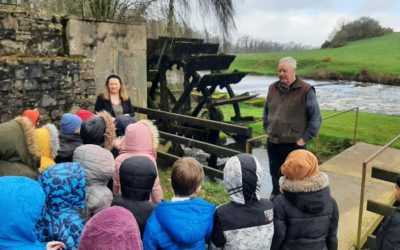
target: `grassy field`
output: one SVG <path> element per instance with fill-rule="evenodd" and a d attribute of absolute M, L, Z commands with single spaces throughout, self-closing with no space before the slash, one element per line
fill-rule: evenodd
<path fill-rule="evenodd" d="M 385 36 L 368 39 L 352 42 L 341 48 L 320 49 L 307 51 L 266 53 L 248 54 L 238 54 L 235 60 L 231 65 L 230 70 L 236 69 L 261 74 L 276 75 L 276 67 L 279 59 L 286 56 L 291 56 L 298 60 L 298 75 L 311 78 L 331 78 L 339 74 L 346 79 L 354 79 L 356 75 L 360 73 L 361 70 L 365 70 L 374 75 L 377 80 L 381 79 L 381 82 L 388 78 L 400 78 L 400 53 L 398 53 L 400 46 L 400 32 L 385 35 Z"/>
<path fill-rule="evenodd" d="M 320 132 L 320 145 L 323 151 L 322 154 L 327 157 L 332 156 L 338 153 L 337 150 L 327 151 L 323 146 L 330 145 L 335 148 L 335 146 L 331 144 L 340 143 L 337 146 L 339 150 L 349 145 L 353 139 L 355 126 L 356 114 L 355 112 L 350 112 L 327 119 L 324 118 L 340 112 L 338 111 L 330 111 L 324 110 L 321 111 L 323 120 Z M 365 113 L 359 112 L 358 125 L 356 140 L 357 141 L 378 145 L 384 145 L 400 133 L 400 116 L 385 115 L 379 114 Z M 253 106 L 248 104 L 241 104 L 241 114 L 244 116 L 253 116 L 256 118 L 262 118 L 262 108 Z M 222 107 L 225 121 L 229 121 L 234 114 L 233 107 L 227 105 Z M 250 125 L 253 129 L 253 137 L 264 134 L 261 121 Z M 315 142 L 311 142 L 311 150 L 313 150 L 315 146 Z M 400 143 L 396 143 L 393 147 L 400 148 Z"/>

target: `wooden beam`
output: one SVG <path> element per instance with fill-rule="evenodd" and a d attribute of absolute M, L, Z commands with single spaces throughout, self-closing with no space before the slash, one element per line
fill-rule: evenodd
<path fill-rule="evenodd" d="M 364 246 L 365 249 L 375 249 L 375 246 L 376 236 L 372 235 L 369 235 L 366 242 Z"/>
<path fill-rule="evenodd" d="M 396 207 L 379 202 L 371 200 L 368 200 L 367 203 L 367 209 L 368 211 L 376 213 L 380 215 L 385 216 L 391 213 L 395 208 Z"/>
<path fill-rule="evenodd" d="M 205 173 L 208 177 L 212 178 L 216 178 L 223 179 L 223 171 L 217 169 L 204 165 L 202 165 Z M 160 151 L 157 151 L 158 156 L 164 158 L 165 158 L 173 162 L 174 162 L 180 158 L 181 157 L 175 156 L 175 155 Z"/>
<path fill-rule="evenodd" d="M 174 121 L 183 124 L 187 124 L 212 129 L 220 130 L 227 133 L 231 133 L 238 134 L 250 137 L 252 136 L 252 128 L 221 122 L 210 120 L 203 119 L 195 117 L 174 113 L 158 110 L 134 106 L 134 111 L 140 113 L 145 114 L 152 117 L 151 119 L 156 119 L 160 118 L 164 120 Z"/>
<path fill-rule="evenodd" d="M 393 183 L 395 182 L 396 176 L 400 174 L 400 173 L 384 169 L 374 166 L 372 167 L 371 176 L 373 178 L 375 178 Z"/>
<path fill-rule="evenodd" d="M 193 147 L 201 149 L 208 153 L 214 154 L 218 156 L 219 157 L 228 157 L 236 155 L 241 153 L 243 152 L 223 147 L 208 143 L 199 141 L 185 137 L 180 136 L 161 131 L 159 131 L 160 135 L 160 137 L 166 140 L 168 140 L 176 143 L 183 144 L 189 147 Z"/>

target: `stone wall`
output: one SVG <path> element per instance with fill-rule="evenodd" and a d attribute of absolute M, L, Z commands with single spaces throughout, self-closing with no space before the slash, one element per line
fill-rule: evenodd
<path fill-rule="evenodd" d="M 146 41 L 145 26 L 141 24 L 136 24 L 113 22 L 102 22 L 69 18 L 54 17 L 46 18 L 26 10 L 4 10 L 0 9 L 0 122 L 5 122 L 20 114 L 24 109 L 33 108 L 39 109 L 42 122 L 52 121 L 57 122 L 62 114 L 69 111 L 73 106 L 93 110 L 94 104 L 97 94 L 103 91 L 105 78 L 111 73 L 118 73 L 127 84 L 129 94 L 134 104 L 146 107 L 147 99 L 146 76 Z"/>
<path fill-rule="evenodd" d="M 34 108 L 38 109 L 41 115 L 40 120 L 43 123 L 50 120 L 54 121 L 58 121 L 63 113 L 67 112 L 74 106 L 78 106 L 82 108 L 88 108 L 93 106 L 96 97 L 95 92 L 96 87 L 93 73 L 94 65 L 92 59 L 72 58 L 45 58 L 27 57 L 23 58 L 13 57 L 0 57 L 0 122 L 4 122 L 10 120 L 16 116 L 21 114 L 23 110 L 30 108 Z"/>
<path fill-rule="evenodd" d="M 129 96 L 135 105 L 147 107 L 147 80 L 146 57 L 146 33 L 144 24 L 137 24 L 122 22 L 102 22 L 91 20 L 74 19 L 70 18 L 67 23 L 66 34 L 68 43 L 69 53 L 72 56 L 82 56 L 92 58 L 95 62 L 95 67 L 94 71 L 96 77 L 97 93 L 102 93 L 105 85 L 105 80 L 109 74 L 114 73 L 119 74 L 127 86 Z"/>
<path fill-rule="evenodd" d="M 27 55 L 48 56 L 65 55 L 65 49 L 63 39 L 63 21 L 66 22 L 59 17 L 47 18 L 41 17 L 30 11 L 17 9 L 12 11 L 0 9 L 0 55 Z"/>

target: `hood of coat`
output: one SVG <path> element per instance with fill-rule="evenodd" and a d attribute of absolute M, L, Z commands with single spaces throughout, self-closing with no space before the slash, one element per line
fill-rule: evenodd
<path fill-rule="evenodd" d="M 212 231 L 212 223 L 215 210 L 215 205 L 209 203 L 199 198 L 191 198 L 193 199 L 173 202 L 162 202 L 158 204 L 154 212 L 157 219 L 161 226 L 174 241 L 189 245 L 202 240 Z"/>
<path fill-rule="evenodd" d="M 110 150 L 113 148 L 112 143 L 115 138 L 115 133 L 116 129 L 114 119 L 110 114 L 105 111 L 96 113 L 96 117 L 87 120 L 81 124 L 81 129 L 80 133 L 84 144 L 93 144 L 101 146 L 104 146 L 105 149 Z"/>
<path fill-rule="evenodd" d="M 134 217 L 131 212 L 124 208 L 119 206 L 112 206 L 114 207 L 107 208 L 94 215 L 86 224 L 82 232 L 80 242 L 79 249 L 84 250 L 95 249 L 99 248 L 104 249 L 123 249 L 142 250 L 142 243 L 138 225 Z"/>
<path fill-rule="evenodd" d="M 324 173 L 320 171 L 319 175 L 307 178 L 300 180 L 291 180 L 283 176 L 279 179 L 281 189 L 285 197 L 296 207 L 303 212 L 309 214 L 317 214 L 323 211 L 329 202 L 330 198 L 329 181 L 328 176 Z"/>
<path fill-rule="evenodd" d="M 34 158 L 39 157 L 39 153 L 35 133 L 35 128 L 29 119 L 25 117 L 17 117 L 11 121 L 0 124 L 0 151 L 2 156 L 2 160 L 12 162 L 18 162 L 28 166 L 33 169 L 35 168 L 35 163 Z"/>
<path fill-rule="evenodd" d="M 136 121 L 135 117 L 133 117 L 129 115 L 125 114 L 126 115 L 123 115 L 116 117 L 115 121 L 116 127 L 116 134 L 119 138 L 119 136 L 123 136 L 125 135 L 125 131 L 128 125 L 131 124 L 135 123 Z"/>
<path fill-rule="evenodd" d="M 106 186 L 108 181 L 111 179 L 115 171 L 115 163 L 114 158 L 111 152 L 97 145 L 91 144 L 85 144 L 87 145 L 82 145 L 76 148 L 73 155 L 73 161 L 78 162 L 82 165 L 85 171 L 86 185 L 88 186 L 97 185 Z"/>
<path fill-rule="evenodd" d="M 55 165 L 54 160 L 60 147 L 59 134 L 57 128 L 52 124 L 48 123 L 42 127 L 35 130 L 35 133 L 40 156 L 41 158 L 39 171 L 42 172 L 50 166 Z"/>
<path fill-rule="evenodd" d="M 151 121 L 147 120 L 142 120 L 128 126 L 125 131 L 125 138 L 124 142 L 121 147 L 120 154 L 127 153 L 144 153 L 152 155 L 156 158 L 156 150 L 158 146 L 159 142 L 159 133 L 157 128 Z"/>
<path fill-rule="evenodd" d="M 75 209 L 83 209 L 85 205 L 85 191 L 86 185 L 84 169 L 82 168 L 80 163 L 76 162 L 72 162 L 68 163 L 63 163 L 55 165 L 43 171 L 39 179 L 39 181 L 46 195 L 46 204 L 47 210 L 56 213 L 61 210 Z"/>
<path fill-rule="evenodd" d="M 232 201 L 240 204 L 244 204 L 249 201 L 260 200 L 260 193 L 261 181 L 262 169 L 260 164 L 254 156 L 250 154 L 238 154 L 227 161 L 224 168 L 224 183 Z"/>
<path fill-rule="evenodd" d="M 35 232 L 35 227 L 43 209 L 45 202 L 45 195 L 39 183 L 38 182 L 26 177 L 7 176 L 5 177 L 0 177 L 0 210 L 1 214 L 0 219 L 0 249 L 44 249 L 44 245 L 37 240 Z"/>
<path fill-rule="evenodd" d="M 156 167 L 151 159 L 147 157 L 143 156 L 135 156 L 127 159 L 122 162 L 120 169 L 120 176 L 121 196 L 124 198 L 135 201 L 148 201 L 150 197 L 150 194 L 154 185 L 155 180 L 157 176 Z"/>

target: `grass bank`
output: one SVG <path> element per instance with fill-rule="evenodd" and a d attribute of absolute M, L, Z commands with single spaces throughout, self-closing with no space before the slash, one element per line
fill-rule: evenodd
<path fill-rule="evenodd" d="M 339 153 L 349 146 L 353 140 L 356 116 L 354 112 L 349 112 L 338 116 L 323 120 L 320 131 L 320 147 L 319 156 L 323 157 L 323 160 L 331 157 Z M 362 142 L 378 145 L 384 145 L 400 133 L 400 116 L 386 115 L 359 112 L 358 125 L 356 140 Z M 244 103 L 240 105 L 242 116 L 253 116 L 256 118 L 262 118 L 262 107 L 255 107 L 252 105 Z M 234 114 L 233 107 L 227 105 L 222 107 L 225 121 L 229 121 Z M 253 137 L 264 134 L 261 121 L 250 125 L 253 129 Z M 323 119 L 326 117 L 339 113 L 339 111 L 332 111 L 325 110 L 321 111 Z M 310 150 L 315 151 L 315 140 L 310 143 Z M 394 144 L 394 147 L 400 148 L 400 142 Z"/>
<path fill-rule="evenodd" d="M 344 47 L 338 48 L 321 49 L 305 51 L 264 53 L 248 54 L 238 54 L 235 60 L 231 65 L 230 70 L 239 69 L 237 70 L 246 71 L 258 74 L 276 75 L 276 66 L 280 58 L 287 56 L 293 56 L 298 62 L 298 75 L 308 78 L 319 79 L 338 79 L 355 80 L 400 85 L 400 54 L 396 52 L 400 50 L 400 32 L 396 32 L 384 36 L 351 42 Z"/>

